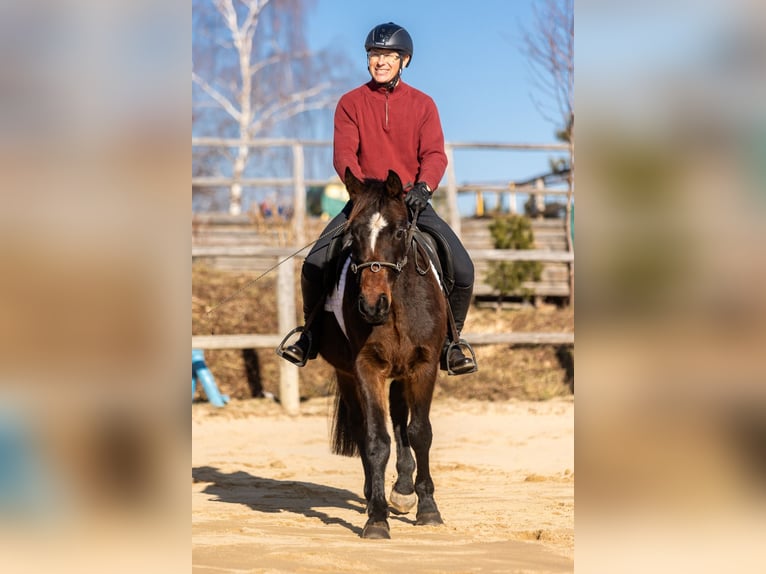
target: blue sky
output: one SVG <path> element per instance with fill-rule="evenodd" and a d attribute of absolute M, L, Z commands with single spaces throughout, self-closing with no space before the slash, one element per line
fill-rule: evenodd
<path fill-rule="evenodd" d="M 358 0 L 317 0 L 314 8 L 309 10 L 308 33 L 311 48 L 320 49 L 332 45 L 346 53 L 352 61 L 359 64 L 355 85 L 368 81 L 363 43 L 368 31 L 379 23 L 392 21 L 405 27 L 413 37 L 414 53 L 412 62 L 403 75 L 405 81 L 430 95 L 438 105 L 446 140 L 452 141 L 527 143 L 555 143 L 555 126 L 543 117 L 532 101 L 530 75 L 521 40 L 525 26 L 531 26 L 534 0 L 387 0 L 383 2 L 362 2 Z M 521 179 L 547 171 L 549 152 L 525 152 L 457 151 L 454 159 L 458 182 Z"/>

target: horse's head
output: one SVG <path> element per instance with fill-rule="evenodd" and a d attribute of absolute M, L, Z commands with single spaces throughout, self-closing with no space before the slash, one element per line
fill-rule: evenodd
<path fill-rule="evenodd" d="M 351 270 L 357 277 L 359 288 L 358 308 L 364 319 L 371 324 L 379 325 L 387 320 L 391 308 L 393 286 L 407 259 L 408 214 L 403 198 L 403 187 L 399 176 L 391 170 L 386 180 L 359 180 L 347 168 L 345 176 L 345 184 L 354 205 L 348 221 L 347 238 L 351 246 Z"/>

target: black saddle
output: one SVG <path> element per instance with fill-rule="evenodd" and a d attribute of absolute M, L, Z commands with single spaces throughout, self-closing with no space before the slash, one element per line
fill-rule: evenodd
<path fill-rule="evenodd" d="M 417 256 L 425 255 L 436 269 L 444 290 L 447 295 L 451 292 L 454 286 L 454 264 L 450 247 L 446 240 L 440 235 L 430 230 L 427 231 L 417 228 L 413 237 L 414 249 L 417 264 L 419 268 L 423 268 Z"/>

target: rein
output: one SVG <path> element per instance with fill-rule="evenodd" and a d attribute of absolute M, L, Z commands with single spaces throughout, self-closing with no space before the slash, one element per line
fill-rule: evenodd
<path fill-rule="evenodd" d="M 233 299 L 252 286 L 256 282 L 281 265 L 297 256 L 300 252 L 313 245 L 323 238 L 333 234 L 346 226 L 345 222 L 332 229 L 321 235 L 315 240 L 302 247 L 278 262 L 259 275 L 259 276 L 245 284 L 245 285 L 229 296 L 220 301 L 216 304 L 207 308 L 204 315 L 208 315 Z"/>

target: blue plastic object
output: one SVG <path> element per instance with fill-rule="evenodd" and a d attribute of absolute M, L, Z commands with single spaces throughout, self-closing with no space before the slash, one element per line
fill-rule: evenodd
<path fill-rule="evenodd" d="M 196 391 L 196 382 L 199 381 L 208 400 L 212 404 L 217 407 L 222 407 L 229 401 L 229 397 L 220 393 L 214 378 L 205 362 L 203 349 L 192 349 L 192 400 Z"/>
<path fill-rule="evenodd" d="M 60 506 L 51 469 L 47 465 L 40 448 L 28 423 L 20 414 L 0 405 L 0 521 L 8 519 L 34 519 L 47 517 Z"/>

